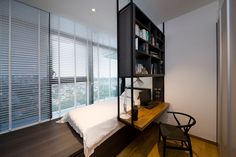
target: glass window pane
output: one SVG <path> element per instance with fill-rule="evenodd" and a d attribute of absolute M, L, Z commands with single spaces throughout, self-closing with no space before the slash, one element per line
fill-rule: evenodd
<path fill-rule="evenodd" d="M 76 106 L 82 106 L 87 104 L 87 86 L 86 82 L 77 82 L 75 87 L 76 97 Z"/>
<path fill-rule="evenodd" d="M 71 39 L 63 37 L 60 37 L 60 73 L 61 77 L 74 77 L 75 75 L 74 57 L 74 41 Z"/>
<path fill-rule="evenodd" d="M 87 61 L 87 54 L 88 52 L 87 43 L 78 42 L 77 40 L 76 45 L 76 76 L 87 76 L 87 66 L 88 68 Z"/>
<path fill-rule="evenodd" d="M 53 84 L 52 87 L 52 91 L 51 89 L 52 94 L 51 92 L 52 98 L 52 112 L 55 112 L 59 110 L 59 85 L 57 84 Z"/>
<path fill-rule="evenodd" d="M 99 70 L 99 66 L 98 63 L 99 65 L 98 59 L 99 61 L 98 55 L 99 57 L 98 52 L 98 48 L 97 46 L 93 46 L 93 68 L 94 84 L 93 93 L 94 97 L 94 101 L 100 100 L 99 99 L 99 86 L 98 88 L 99 82 L 98 83 L 99 79 L 99 77 L 98 73 L 99 75 L 98 68 Z"/>
<path fill-rule="evenodd" d="M 111 90 L 111 96 L 113 97 L 117 96 L 117 60 L 115 59 L 111 59 L 111 88 L 110 86 Z"/>
<path fill-rule="evenodd" d="M 59 68 L 58 59 L 59 55 L 58 55 L 59 53 L 58 44 L 59 46 L 58 41 L 59 37 L 57 35 L 51 34 L 51 44 L 52 60 L 52 78 L 54 79 L 59 77 Z"/>
<path fill-rule="evenodd" d="M 64 111 L 62 110 L 68 109 L 74 107 L 74 83 L 64 83 L 60 85 L 60 94 L 59 92 L 60 98 L 60 103 L 62 112 Z"/>

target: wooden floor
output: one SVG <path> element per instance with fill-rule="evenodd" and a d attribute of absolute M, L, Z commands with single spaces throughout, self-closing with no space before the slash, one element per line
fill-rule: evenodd
<path fill-rule="evenodd" d="M 82 140 L 79 136 L 72 128 L 69 124 L 65 123 L 56 123 L 57 118 L 56 120 L 49 121 L 44 123 L 33 126 L 19 130 L 0 135 L 0 157 L 69 157 L 84 157 L 83 149 Z M 94 153 L 89 157 L 114 157 L 126 147 L 132 141 L 137 137 L 140 132 L 133 128 L 129 126 L 125 126 L 118 131 L 96 148 Z"/>
<path fill-rule="evenodd" d="M 80 157 L 84 156 L 83 153 L 83 149 L 82 140 L 76 132 L 70 127 L 66 124 L 56 124 L 55 121 L 51 121 L 45 123 L 20 130 L 1 135 L 0 136 L 0 156 L 2 157 L 6 156 L 7 157 L 43 157 L 52 156 L 59 157 L 76 156 Z M 115 156 L 119 151 L 118 157 L 162 157 L 162 148 L 161 141 L 158 145 L 158 128 L 156 124 L 151 124 L 142 132 L 135 132 L 133 128 L 125 127 L 121 129 L 109 139 L 105 141 L 102 145 L 98 147 L 92 157 L 111 157 Z M 213 144 L 208 143 L 195 138 L 192 138 L 194 157 L 218 157 L 217 151 L 217 147 Z M 186 152 L 174 150 L 167 150 L 167 157 L 187 157 L 190 155 Z M 130 137 L 134 135 L 134 139 Z"/>
<path fill-rule="evenodd" d="M 158 145 L 157 139 L 158 141 L 158 130 L 157 125 L 152 125 L 142 132 L 143 133 L 124 149 L 117 157 L 162 157 L 162 145 L 161 141 Z M 196 138 L 191 138 L 193 147 L 193 156 L 196 157 L 218 157 L 217 146 L 208 142 L 206 142 Z M 183 151 L 167 149 L 166 157 L 189 157 L 189 153 Z"/>
<path fill-rule="evenodd" d="M 64 157 L 79 154 L 81 154 L 83 151 L 82 139 L 69 127 L 67 123 L 61 124 L 57 124 L 55 119 L 51 121 L 47 122 L 41 124 L 26 128 L 16 131 L 10 132 L 6 134 L 0 135 L 0 156 L 3 157 L 46 157 L 50 156 L 59 157 Z"/>

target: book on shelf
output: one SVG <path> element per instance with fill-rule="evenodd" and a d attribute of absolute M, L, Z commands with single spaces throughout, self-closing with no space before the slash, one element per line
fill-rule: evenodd
<path fill-rule="evenodd" d="M 149 47 L 148 43 L 145 43 L 145 53 L 148 54 L 149 52 Z"/>
<path fill-rule="evenodd" d="M 151 70 L 152 74 L 158 74 L 158 64 L 156 63 L 152 63 L 151 66 Z"/>
<path fill-rule="evenodd" d="M 159 48 L 159 43 L 157 41 L 155 46 L 158 48 Z"/>
<path fill-rule="evenodd" d="M 150 74 L 153 74 L 153 64 L 151 64 L 151 67 Z"/>
<path fill-rule="evenodd" d="M 135 35 L 136 35 L 143 39 L 147 41 L 149 41 L 150 35 L 149 31 L 147 31 L 147 30 L 143 28 L 142 30 L 139 26 L 140 25 L 135 24 Z"/>
<path fill-rule="evenodd" d="M 135 49 L 138 50 L 138 38 L 135 38 Z"/>
<path fill-rule="evenodd" d="M 137 38 L 136 43 L 137 43 L 139 44 L 135 45 L 136 50 L 140 51 L 140 52 L 148 54 L 149 52 L 149 50 L 148 43 L 138 43 L 138 39 Z"/>
<path fill-rule="evenodd" d="M 135 26 L 135 34 L 138 36 L 140 36 L 140 29 L 138 25 L 136 23 Z"/>
<path fill-rule="evenodd" d="M 152 33 L 151 38 L 151 45 L 155 46 L 155 39 Z"/>

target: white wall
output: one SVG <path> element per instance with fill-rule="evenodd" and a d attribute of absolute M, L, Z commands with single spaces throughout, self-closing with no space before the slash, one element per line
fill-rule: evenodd
<path fill-rule="evenodd" d="M 191 134 L 213 141 L 216 141 L 216 82 L 216 27 L 218 3 L 215 2 L 208 5 L 186 14 L 169 21 L 165 22 L 166 50 L 166 64 L 165 87 L 165 101 L 170 103 L 170 110 L 178 111 L 187 113 L 195 117 L 197 123 L 190 131 Z"/>

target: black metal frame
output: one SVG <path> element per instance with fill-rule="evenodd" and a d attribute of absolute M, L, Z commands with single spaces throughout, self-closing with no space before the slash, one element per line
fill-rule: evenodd
<path fill-rule="evenodd" d="M 120 97 L 119 97 L 121 93 L 119 92 L 123 92 L 125 89 L 125 78 L 127 77 L 122 78 L 119 75 L 119 61 L 117 63 L 118 76 L 117 79 L 117 84 L 118 88 L 117 92 L 118 106 L 118 120 L 129 125 L 130 125 L 128 122 L 124 121 L 120 118 Z M 116 6 L 117 12 L 117 55 L 119 60 L 119 34 L 120 34 L 119 29 L 119 12 L 126 8 L 127 6 L 131 5 L 131 16 L 133 20 L 134 12 L 134 5 L 133 0 L 130 0 L 130 2 L 120 10 L 119 7 L 119 0 L 116 0 L 117 4 L 116 2 L 117 8 Z M 133 114 L 132 114 L 134 109 L 133 104 L 134 102 L 133 97 L 133 90 L 131 90 L 131 124 L 133 127 L 134 125 L 134 121 Z M 133 33 L 134 35 L 134 22 L 132 19 L 130 22 L 131 27 L 130 29 L 131 43 L 133 43 L 135 41 L 134 38 Z M 133 53 L 130 53 L 132 70 L 131 71 L 131 77 L 130 75 L 131 83 L 130 88 L 133 89 L 133 57 Z M 133 52 L 134 48 L 134 44 L 132 44 L 131 49 L 131 52 Z M 120 88 L 120 77 L 122 80 L 121 89 Z"/>
<path fill-rule="evenodd" d="M 120 113 L 120 102 L 119 98 L 120 92 L 119 75 L 119 63 L 117 60 L 117 69 L 118 73 L 117 80 L 117 93 L 118 101 L 117 99 L 118 104 L 117 109 L 118 112 L 117 113 L 118 120 L 120 120 L 120 115 L 119 117 Z M 117 58 L 118 60 L 119 46 L 119 0 L 116 0 L 116 12 L 117 16 L 116 14 L 117 18 Z"/>

